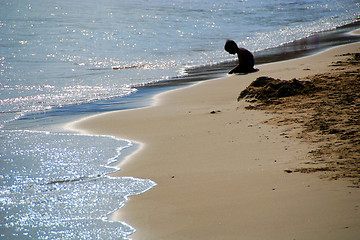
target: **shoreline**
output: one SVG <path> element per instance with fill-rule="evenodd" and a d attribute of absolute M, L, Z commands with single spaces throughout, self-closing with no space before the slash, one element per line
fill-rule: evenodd
<path fill-rule="evenodd" d="M 356 42 L 360 40 L 359 34 L 353 33 L 358 30 L 350 30 L 353 29 L 358 29 L 360 22 L 354 22 L 335 29 L 322 32 L 318 32 L 306 38 L 299 39 L 292 42 L 281 45 L 277 47 L 267 49 L 256 52 L 254 54 L 256 61 L 256 65 L 261 65 L 274 62 L 285 61 L 314 55 L 333 47 Z M 237 64 L 237 60 L 234 59 L 233 61 L 216 63 L 217 64 L 198 67 L 193 67 L 185 71 L 188 75 L 172 78 L 174 79 L 152 83 L 139 87 L 139 89 L 144 88 L 151 88 L 155 87 L 179 85 L 217 78 L 225 77 L 229 69 L 233 68 Z"/>
<path fill-rule="evenodd" d="M 211 79 L 226 77 L 227 71 L 236 65 L 236 60 L 228 62 L 218 63 L 214 65 L 195 67 L 188 69 L 185 76 L 176 77 L 158 82 L 146 84 L 142 86 L 133 86 L 137 91 L 127 96 L 98 100 L 87 103 L 77 104 L 53 108 L 49 111 L 27 114 L 16 121 L 12 122 L 6 124 L 5 129 L 10 129 L 14 128 L 19 129 L 31 128 L 33 130 L 49 130 L 62 131 L 61 125 L 64 125 L 64 121 L 71 122 L 89 116 L 106 112 L 147 107 L 152 105 L 151 99 L 156 95 L 162 92 L 189 86 L 193 84 Z M 332 30 L 316 33 L 307 38 L 302 39 L 273 48 L 254 53 L 257 65 L 273 62 L 284 61 L 309 56 L 325 50 L 332 46 L 336 46 L 350 43 L 360 40 L 359 34 L 352 34 L 360 24 L 360 22 L 355 22 Z M 64 115 L 68 117 L 65 120 Z"/>
<path fill-rule="evenodd" d="M 293 167 L 307 159 L 312 146 L 306 143 L 284 137 L 288 134 L 282 128 L 261 124 L 270 118 L 270 114 L 243 110 L 246 104 L 236 102 L 237 95 L 259 76 L 268 76 L 288 80 L 326 72 L 333 56 L 360 47 L 358 43 L 333 48 L 312 56 L 288 61 L 261 65 L 258 73 L 234 76 L 197 83 L 189 87 L 174 90 L 157 95 L 157 105 L 145 108 L 107 113 L 87 118 L 73 124 L 71 128 L 93 134 L 110 135 L 142 143 L 140 148 L 120 163 L 122 170 L 114 175 L 148 178 L 156 182 L 158 186 L 143 194 L 130 198 L 126 205 L 111 216 L 111 220 L 124 221 L 136 228 L 134 239 L 256 239 L 262 238 L 271 239 L 299 238 L 314 239 L 324 238 L 332 239 L 358 236 L 360 229 L 355 205 L 360 195 L 357 189 L 348 190 L 346 181 L 329 182 L 321 180 L 314 175 L 294 174 L 284 174 L 284 169 Z"/>

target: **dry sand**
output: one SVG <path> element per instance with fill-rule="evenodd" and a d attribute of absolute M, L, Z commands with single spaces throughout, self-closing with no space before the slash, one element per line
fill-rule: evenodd
<path fill-rule="evenodd" d="M 153 179 L 158 185 L 146 193 L 131 198 L 124 207 L 110 217 L 114 220 L 123 221 L 135 227 L 138 231 L 132 237 L 137 240 L 160 239 L 172 240 L 185 239 L 325 239 L 360 239 L 360 191 L 348 181 L 342 179 L 335 181 L 320 178 L 315 174 L 287 173 L 283 170 L 302 167 L 304 162 L 312 160 L 313 156 L 308 152 L 317 149 L 318 144 L 312 144 L 302 139 L 292 138 L 288 128 L 264 123 L 275 117 L 271 114 L 261 111 L 246 110 L 247 102 L 236 100 L 242 90 L 258 77 L 265 76 L 287 80 L 325 73 L 332 70 L 332 63 L 337 59 L 336 55 L 358 51 L 360 43 L 335 48 L 313 56 L 289 61 L 257 66 L 261 71 L 246 75 L 238 75 L 202 82 L 189 87 L 164 93 L 156 96 L 155 106 L 141 109 L 107 113 L 85 119 L 71 124 L 70 128 L 87 133 L 112 135 L 134 141 L 141 144 L 141 148 L 119 164 L 122 170 L 114 175 Z"/>

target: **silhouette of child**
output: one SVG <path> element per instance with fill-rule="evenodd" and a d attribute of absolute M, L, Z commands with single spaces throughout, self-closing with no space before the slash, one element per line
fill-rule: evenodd
<path fill-rule="evenodd" d="M 239 64 L 233 69 L 229 72 L 229 74 L 238 73 L 248 73 L 256 71 L 254 68 L 254 58 L 252 53 L 246 49 L 244 48 L 239 48 L 236 43 L 232 40 L 227 40 L 227 41 L 224 48 L 230 54 L 235 54 L 237 53 L 239 61 Z"/>

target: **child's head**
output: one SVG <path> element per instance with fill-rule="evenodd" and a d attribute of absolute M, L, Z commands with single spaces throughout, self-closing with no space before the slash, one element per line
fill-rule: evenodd
<path fill-rule="evenodd" d="M 235 54 L 237 52 L 238 48 L 237 44 L 232 40 L 227 40 L 224 49 L 225 47 L 225 50 L 231 54 Z"/>

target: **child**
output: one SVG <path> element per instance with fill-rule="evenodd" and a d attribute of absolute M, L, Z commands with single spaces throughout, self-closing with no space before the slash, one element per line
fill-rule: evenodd
<path fill-rule="evenodd" d="M 254 68 L 254 58 L 251 52 L 243 48 L 239 48 L 236 43 L 232 40 L 227 40 L 227 41 L 224 48 L 229 54 L 233 54 L 237 53 L 238 54 L 239 64 L 233 69 L 229 72 L 229 74 L 238 73 L 248 73 L 256 71 Z"/>

